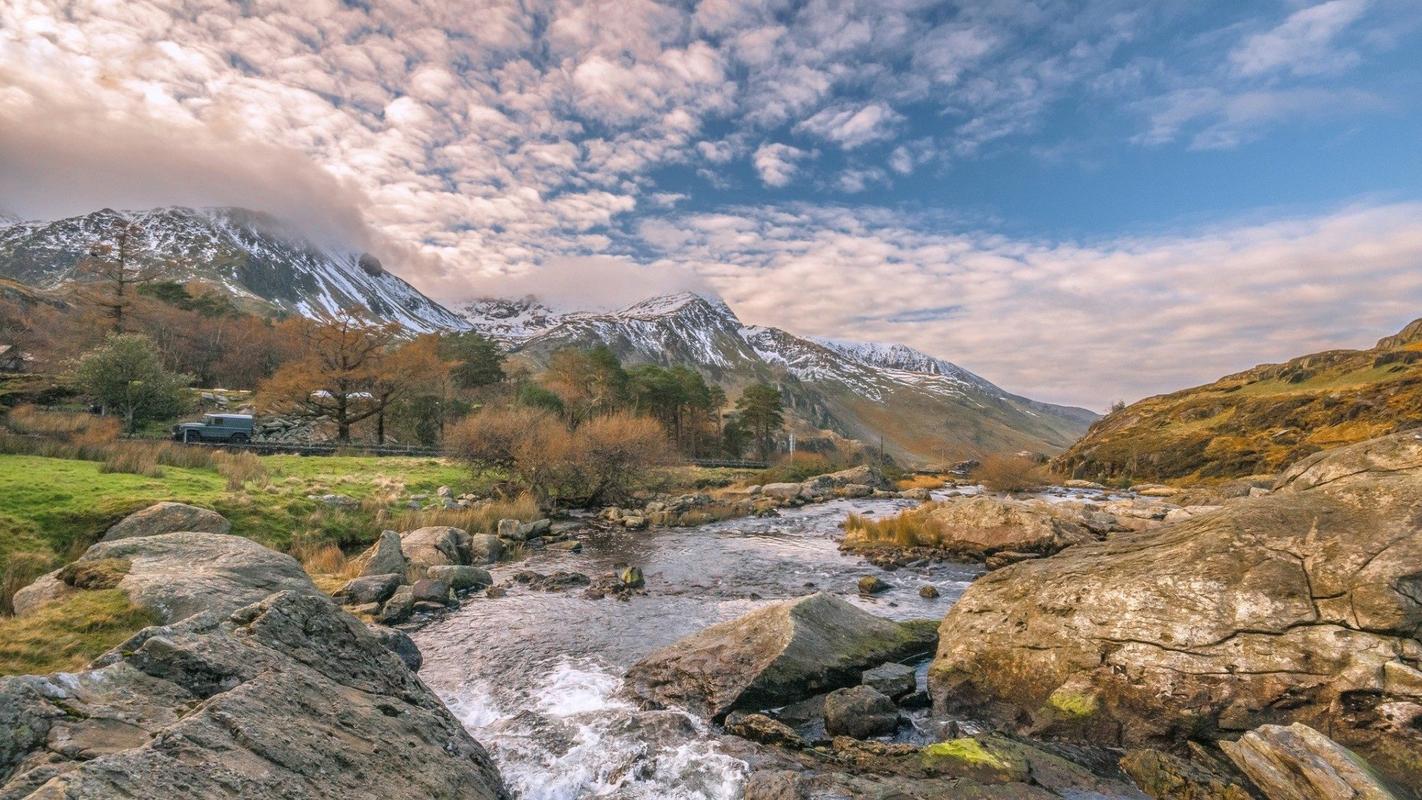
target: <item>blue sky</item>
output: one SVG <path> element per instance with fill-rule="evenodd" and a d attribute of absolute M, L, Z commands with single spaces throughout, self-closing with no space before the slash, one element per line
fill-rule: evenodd
<path fill-rule="evenodd" d="M 105 205 L 240 204 L 284 215 L 325 240 L 372 251 L 428 293 L 453 305 L 480 295 L 534 292 L 592 306 L 630 302 L 648 293 L 686 288 L 720 293 L 745 320 L 806 334 L 903 342 L 964 365 L 1017 392 L 1096 408 L 1324 347 L 1365 345 L 1422 313 L 1422 10 L 1414 0 L 1288 0 L 1251 2 L 822 0 L 506 0 L 393 2 L 133 0 L 118 5 L 19 0 L 0 6 L 0 205 L 26 216 L 57 216 Z"/>

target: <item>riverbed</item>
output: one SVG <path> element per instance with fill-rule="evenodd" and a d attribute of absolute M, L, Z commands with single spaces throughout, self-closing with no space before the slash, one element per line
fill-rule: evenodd
<path fill-rule="evenodd" d="M 607 533 L 584 541 L 584 552 L 535 551 L 524 561 L 492 570 L 498 583 L 522 568 L 544 573 L 565 570 L 596 576 L 628 564 L 643 568 L 647 594 L 624 601 L 583 599 L 579 590 L 551 594 L 515 585 L 504 598 L 471 597 L 461 609 L 413 633 L 426 659 L 420 675 L 443 698 L 499 764 L 509 788 L 524 800 L 569 800 L 587 797 L 715 800 L 737 798 L 748 765 L 720 749 L 718 730 L 704 721 L 676 712 L 642 712 L 621 696 L 623 671 L 648 653 L 717 622 L 734 618 L 770 602 L 823 590 L 839 594 L 874 613 L 899 620 L 941 618 L 982 568 L 943 563 L 885 571 L 837 550 L 839 526 L 849 513 L 890 515 L 915 504 L 908 500 L 838 500 L 782 511 L 779 517 L 738 519 L 691 528 Z M 859 597 L 855 584 L 864 575 L 877 575 L 893 588 L 872 597 Z M 941 596 L 928 600 L 918 594 L 923 585 L 935 586 Z"/>

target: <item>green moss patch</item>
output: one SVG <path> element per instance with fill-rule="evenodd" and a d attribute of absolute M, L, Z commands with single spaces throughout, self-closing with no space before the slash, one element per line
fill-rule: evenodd
<path fill-rule="evenodd" d="M 1095 715 L 1099 709 L 1099 704 L 1097 698 L 1091 694 L 1059 688 L 1048 697 L 1047 706 L 1060 717 L 1068 719 L 1084 719 Z"/>

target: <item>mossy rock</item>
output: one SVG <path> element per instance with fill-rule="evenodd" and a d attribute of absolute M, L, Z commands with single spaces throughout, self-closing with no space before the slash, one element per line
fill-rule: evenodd
<path fill-rule="evenodd" d="M 1096 715 L 1100 709 L 1099 701 L 1095 695 L 1087 692 L 1076 691 L 1063 687 L 1054 691 L 1047 699 L 1047 709 L 1052 716 L 1064 720 L 1083 720 L 1088 719 Z"/>
<path fill-rule="evenodd" d="M 963 737 L 926 746 L 920 752 L 921 763 L 925 769 L 935 774 L 968 779 L 983 783 L 1002 783 L 1025 782 L 1030 778 L 1030 767 L 1020 748 L 1007 740 L 991 737 Z"/>
<path fill-rule="evenodd" d="M 85 590 L 98 590 L 115 588 L 129 572 L 132 565 L 130 560 L 123 558 L 102 558 L 89 561 L 78 561 L 68 564 L 60 570 L 59 577 L 62 582 L 76 589 Z"/>

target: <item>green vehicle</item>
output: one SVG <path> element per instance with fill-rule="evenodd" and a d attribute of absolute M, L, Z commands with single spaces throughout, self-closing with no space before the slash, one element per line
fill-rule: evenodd
<path fill-rule="evenodd" d="M 225 442 L 235 444 L 243 444 L 249 442 L 253 436 L 254 418 L 249 414 L 206 414 L 201 422 L 182 423 L 173 427 L 173 439 L 183 442 Z"/>

